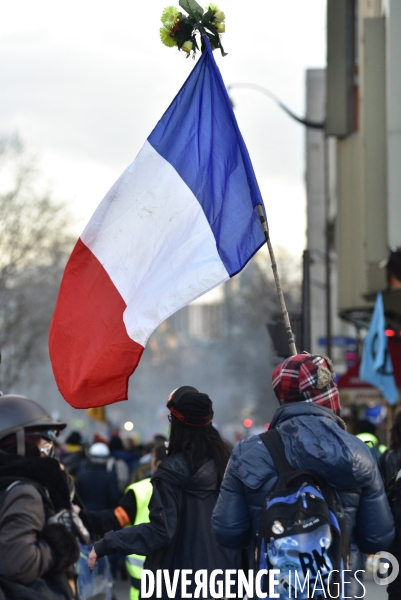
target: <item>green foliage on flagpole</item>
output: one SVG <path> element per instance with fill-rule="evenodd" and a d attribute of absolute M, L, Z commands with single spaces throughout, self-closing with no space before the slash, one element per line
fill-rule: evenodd
<path fill-rule="evenodd" d="M 204 13 L 204 11 L 202 7 L 195 1 L 197 0 L 179 0 L 179 4 L 190 16 L 194 17 L 197 21 L 201 20 Z"/>
<path fill-rule="evenodd" d="M 220 34 L 225 32 L 225 16 L 224 12 L 219 10 L 218 6 L 214 4 L 209 4 L 205 10 L 194 0 L 179 0 L 179 4 L 182 9 L 186 11 L 187 15 L 185 15 L 172 5 L 165 8 L 162 14 L 161 19 L 163 26 L 160 30 L 160 38 L 163 44 L 169 47 L 177 46 L 179 50 L 183 50 L 189 56 L 195 57 L 196 51 L 200 49 L 195 35 L 199 32 L 201 36 L 201 49 L 204 50 L 204 44 L 203 37 L 208 36 L 212 50 L 219 48 L 224 57 L 226 54 L 221 43 Z"/>

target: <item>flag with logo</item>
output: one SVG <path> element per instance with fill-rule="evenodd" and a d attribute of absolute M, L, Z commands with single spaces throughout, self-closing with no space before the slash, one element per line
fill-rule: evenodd
<path fill-rule="evenodd" d="M 73 407 L 82 408 L 105 405 L 127 398 L 129 378 L 137 366 L 149 337 L 156 327 L 174 312 L 239 272 L 265 241 L 257 207 L 263 203 L 248 152 L 238 127 L 227 92 L 210 47 L 206 43 L 206 49 L 176 97 L 148 138 L 134 161 L 122 174 L 101 202 L 78 240 L 66 267 L 50 329 L 49 348 L 54 375 L 61 394 Z"/>
<path fill-rule="evenodd" d="M 382 293 L 378 292 L 374 310 L 367 337 L 364 342 L 363 352 L 359 375 L 361 379 L 373 385 L 378 388 L 386 399 L 393 405 L 398 399 L 398 392 L 395 381 L 393 367 L 390 354 L 388 348 L 388 343 L 385 331 L 385 320 Z"/>

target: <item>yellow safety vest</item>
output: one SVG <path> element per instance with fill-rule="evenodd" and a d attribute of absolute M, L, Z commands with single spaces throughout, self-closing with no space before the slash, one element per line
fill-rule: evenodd
<path fill-rule="evenodd" d="M 365 432 L 366 433 L 360 433 L 355 436 L 360 439 L 365 443 L 366 443 L 371 450 L 372 454 L 378 459 L 380 455 L 384 453 L 388 449 L 384 444 L 380 444 L 378 438 L 373 434 Z"/>
<path fill-rule="evenodd" d="M 366 432 L 362 433 L 360 433 L 355 436 L 360 439 L 369 446 L 369 447 L 374 448 L 379 446 L 379 441 L 377 437 L 373 434 Z"/>
<path fill-rule="evenodd" d="M 148 505 L 153 492 L 153 487 L 150 478 L 146 478 L 127 487 L 125 493 L 131 490 L 134 492 L 136 501 L 136 516 L 133 524 L 128 526 L 149 522 L 149 514 Z M 139 600 L 140 591 L 141 575 L 144 562 L 146 557 L 141 555 L 133 554 L 126 557 L 126 566 L 131 579 L 130 600 Z"/>

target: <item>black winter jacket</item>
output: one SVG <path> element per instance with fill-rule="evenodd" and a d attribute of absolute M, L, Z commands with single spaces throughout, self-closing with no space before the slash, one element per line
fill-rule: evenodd
<path fill-rule="evenodd" d="M 95 543 L 95 550 L 98 556 L 115 552 L 127 555 L 133 553 L 148 556 L 144 567 L 153 571 L 160 569 L 169 569 L 172 578 L 174 569 L 192 569 L 193 573 L 201 569 L 207 569 L 209 573 L 215 569 L 241 569 L 241 550 L 228 550 L 217 545 L 211 526 L 211 517 L 219 492 L 219 479 L 214 461 L 207 461 L 195 474 L 191 474 L 187 461 L 181 453 L 167 458 L 159 466 L 152 479 L 154 490 L 149 506 L 150 512 L 150 522 L 130 527 L 120 531 L 107 533 L 102 541 Z M 180 598 L 181 587 L 179 582 L 175 598 Z M 188 592 L 194 593 L 195 585 L 187 587 Z M 163 598 L 167 598 L 165 590 L 163 590 Z"/>
<path fill-rule="evenodd" d="M 310 470 L 320 475 L 337 490 L 343 505 L 351 542 L 350 569 L 363 568 L 358 565 L 359 552 L 372 553 L 390 549 L 394 536 L 394 524 L 379 471 L 366 444 L 347 432 L 343 423 L 331 410 L 309 403 L 302 402 L 283 406 L 276 411 L 270 427 L 278 430 L 285 446 L 286 457 L 293 468 Z M 250 546 L 250 557 L 252 561 L 262 505 L 266 497 L 273 489 L 278 477 L 272 458 L 259 436 L 253 436 L 235 446 L 222 483 L 220 495 L 213 514 L 212 523 L 218 541 L 221 545 L 232 548 Z"/>
<path fill-rule="evenodd" d="M 93 511 L 100 511 L 115 508 L 117 505 L 121 495 L 118 486 L 117 476 L 114 464 L 109 471 L 106 464 L 93 464 L 88 460 L 80 465 L 77 472 L 75 487 L 76 492 L 79 498 L 83 503 L 86 509 Z"/>
<path fill-rule="evenodd" d="M 388 449 L 381 456 L 379 460 L 379 464 L 384 482 L 386 483 L 395 475 L 397 467 L 401 469 L 401 448 L 397 448 L 396 450 L 392 450 Z"/>

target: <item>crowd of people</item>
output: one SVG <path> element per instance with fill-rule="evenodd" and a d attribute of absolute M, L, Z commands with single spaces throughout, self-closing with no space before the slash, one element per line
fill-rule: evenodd
<path fill-rule="evenodd" d="M 367 443 L 346 431 L 330 359 L 305 353 L 290 357 L 274 369 L 272 385 L 280 405 L 266 434 L 250 436 L 232 448 L 213 425 L 213 404 L 208 395 L 190 386 L 181 386 L 169 395 L 166 406 L 170 422 L 169 438 L 159 435 L 142 447 L 126 448 L 117 434 L 106 440 L 98 436 L 87 445 L 77 431 L 71 432 L 61 445 L 57 440 L 67 425 L 52 418 L 36 401 L 19 396 L 4 395 L 0 400 L 0 600 L 78 600 L 80 591 L 78 562 L 83 548 L 90 548 L 87 564 L 93 570 L 106 556 L 114 575 L 130 578 L 130 600 L 140 600 L 142 570 L 167 573 L 152 597 L 169 598 L 174 581 L 175 598 L 183 597 L 180 572 L 206 573 L 204 598 L 217 597 L 208 576 L 214 572 L 235 572 L 231 584 L 235 587 L 239 571 L 257 573 L 263 562 L 281 567 L 279 582 L 280 598 L 291 597 L 291 559 L 294 569 L 300 564 L 313 571 L 312 559 L 294 560 L 294 546 L 319 531 L 320 555 L 311 550 L 321 569 L 335 568 L 330 533 L 334 520 L 342 525 L 343 568 L 349 573 L 345 597 L 361 597 L 358 574 L 363 556 L 387 550 L 400 557 L 398 536 L 385 487 L 400 463 L 401 417 L 395 418 L 390 449 L 381 457 L 382 470 Z M 321 492 L 321 501 L 330 507 L 325 485 L 335 496 L 337 512 L 322 534 L 308 512 Z M 288 521 L 288 506 L 299 501 L 306 510 L 295 525 L 304 528 L 300 535 Z M 271 497 L 276 497 L 275 517 L 270 533 L 261 530 Z M 307 480 L 296 494 L 287 495 L 284 504 L 278 504 L 277 487 L 283 495 L 294 486 L 301 475 Z M 186 597 L 193 597 L 200 580 L 196 578 L 185 581 Z M 400 598 L 398 579 L 389 586 L 389 600 Z M 324 591 L 311 597 L 327 597 Z"/>

